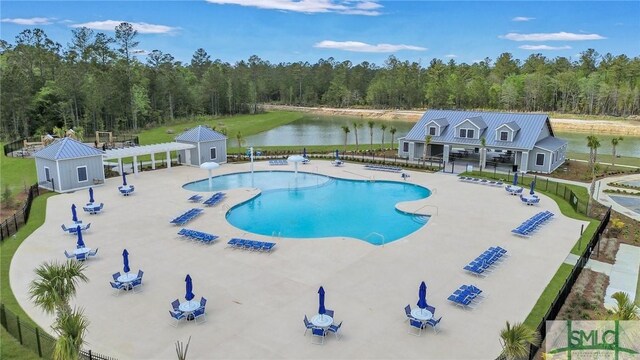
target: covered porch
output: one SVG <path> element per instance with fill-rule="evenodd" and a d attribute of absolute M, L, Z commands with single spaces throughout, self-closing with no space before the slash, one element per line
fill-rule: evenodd
<path fill-rule="evenodd" d="M 122 175 L 123 171 L 123 158 L 133 158 L 133 173 L 136 174 L 139 172 L 139 165 L 142 163 L 138 161 L 138 157 L 148 155 L 151 157 L 151 165 L 152 169 L 156 169 L 156 162 L 155 155 L 161 153 L 166 154 L 167 163 L 167 167 L 171 169 L 172 152 L 176 152 L 182 150 L 193 149 L 196 145 L 174 142 L 169 143 L 163 143 L 125 148 L 106 150 L 103 156 L 103 161 L 112 160 L 117 160 L 117 166 L 119 174 Z"/>

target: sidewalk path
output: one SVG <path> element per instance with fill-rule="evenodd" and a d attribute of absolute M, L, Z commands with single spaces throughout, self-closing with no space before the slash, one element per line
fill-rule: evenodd
<path fill-rule="evenodd" d="M 612 308 L 617 303 L 610 296 L 616 292 L 622 291 L 627 293 L 631 300 L 635 298 L 637 287 L 638 277 L 640 270 L 640 247 L 625 244 L 621 244 L 616 256 L 616 260 L 611 270 L 609 285 L 606 291 L 605 300 L 605 308 Z"/>
<path fill-rule="evenodd" d="M 640 221 L 640 214 L 618 203 L 610 197 L 610 194 L 604 192 L 605 189 L 618 189 L 607 185 L 612 182 L 619 182 L 640 181 L 640 174 L 632 174 L 634 175 L 629 175 L 605 178 L 596 182 L 596 193 L 594 197 L 598 202 L 607 206 L 612 206 L 612 209 L 629 217 L 638 221 Z M 611 194 L 615 196 L 627 197 L 631 199 L 636 199 L 640 203 L 640 197 L 636 196 L 626 196 L 623 194 Z"/>

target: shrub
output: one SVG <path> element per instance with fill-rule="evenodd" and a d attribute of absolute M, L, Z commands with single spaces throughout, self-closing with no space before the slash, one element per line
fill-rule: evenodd
<path fill-rule="evenodd" d="M 609 234 L 614 237 L 616 237 L 620 235 L 621 230 L 625 227 L 625 223 L 621 220 L 616 218 L 612 218 L 611 221 L 609 225 Z"/>
<path fill-rule="evenodd" d="M 13 208 L 14 204 L 14 200 L 13 195 L 9 186 L 5 186 L 5 188 L 1 195 L 1 199 L 0 200 L 4 208 Z"/>

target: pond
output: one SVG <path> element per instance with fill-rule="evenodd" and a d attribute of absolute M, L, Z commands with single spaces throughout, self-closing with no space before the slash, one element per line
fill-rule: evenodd
<path fill-rule="evenodd" d="M 587 142 L 586 137 L 592 134 L 586 133 L 575 133 L 555 132 L 556 136 L 564 139 L 569 142 L 568 149 L 569 152 L 584 153 L 589 153 L 589 149 L 586 145 Z M 624 140 L 619 142 L 618 146 L 616 148 L 616 153 L 621 156 L 634 157 L 640 157 L 640 137 L 628 136 L 622 136 Z M 601 161 L 610 161 L 612 150 L 611 140 L 621 135 L 612 135 L 596 134 L 602 146 L 597 150 Z"/>

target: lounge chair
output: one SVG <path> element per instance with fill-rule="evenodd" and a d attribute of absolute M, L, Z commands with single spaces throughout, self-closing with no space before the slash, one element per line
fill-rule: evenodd
<path fill-rule="evenodd" d="M 314 326 L 308 319 L 306 315 L 305 314 L 303 322 L 304 321 L 305 328 L 306 328 L 303 336 L 306 336 L 306 332 L 310 329 L 312 329 Z"/>
<path fill-rule="evenodd" d="M 180 321 L 184 319 L 185 319 L 185 315 L 183 313 L 179 312 L 174 312 L 170 310 L 169 311 L 171 317 L 176 321 L 171 323 L 172 326 L 177 327 Z"/>
<path fill-rule="evenodd" d="M 329 332 L 333 332 L 336 337 L 337 340 L 341 339 L 340 338 L 340 334 L 338 334 L 339 329 L 340 329 L 343 322 L 342 321 L 337 325 L 333 325 L 335 324 L 330 325 L 328 329 L 326 330 Z"/>
<path fill-rule="evenodd" d="M 322 328 L 318 327 L 313 327 L 311 328 L 314 339 L 319 339 L 320 342 L 314 342 L 314 344 L 321 345 L 325 344 L 324 343 L 325 338 L 326 334 L 326 330 Z"/>
<path fill-rule="evenodd" d="M 425 325 L 422 321 L 412 318 L 410 320 L 409 318 L 409 323 L 410 327 L 408 333 L 415 336 L 421 336 L 421 332 Z M 417 328 L 417 333 L 416 331 Z"/>
<path fill-rule="evenodd" d="M 435 320 L 435 318 L 430 318 L 432 319 L 427 320 L 425 324 L 432 327 L 435 333 L 438 333 L 438 329 L 437 326 L 441 320 L 442 318 L 441 316 L 439 319 Z"/>

